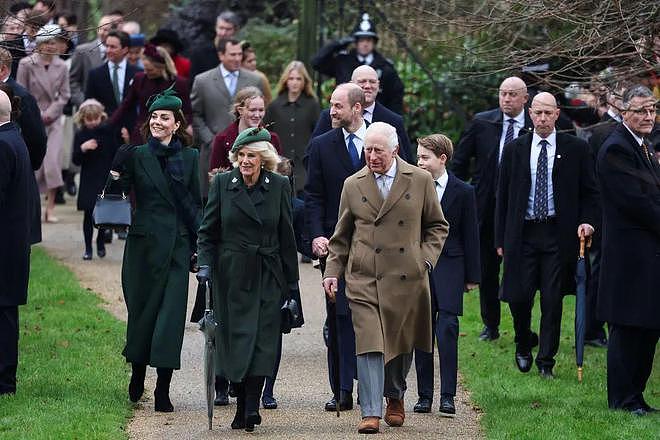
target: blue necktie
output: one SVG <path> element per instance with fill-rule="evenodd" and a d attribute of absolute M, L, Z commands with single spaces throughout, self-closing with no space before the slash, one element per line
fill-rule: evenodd
<path fill-rule="evenodd" d="M 548 202 L 547 198 L 548 192 L 548 177 L 547 148 L 548 142 L 545 140 L 541 140 L 539 144 L 541 148 L 538 159 L 536 172 L 535 189 L 533 210 L 534 218 L 540 220 L 545 220 L 548 215 Z"/>
<path fill-rule="evenodd" d="M 356 170 L 360 168 L 360 158 L 358 154 L 357 149 L 354 142 L 355 135 L 351 133 L 348 137 L 348 145 L 347 143 L 348 150 L 354 169 Z"/>
<path fill-rule="evenodd" d="M 230 72 L 228 76 L 229 76 L 229 85 L 228 89 L 232 97 L 235 95 L 236 91 L 237 80 L 235 72 Z"/>

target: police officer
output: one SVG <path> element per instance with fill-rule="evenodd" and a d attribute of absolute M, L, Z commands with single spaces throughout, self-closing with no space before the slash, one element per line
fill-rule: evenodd
<path fill-rule="evenodd" d="M 312 67 L 321 73 L 335 78 L 337 85 L 351 80 L 351 75 L 355 68 L 361 65 L 370 65 L 379 74 L 380 88 L 377 99 L 381 104 L 396 113 L 401 115 L 403 111 L 403 102 L 404 86 L 393 66 L 393 62 L 385 58 L 375 49 L 378 39 L 375 27 L 367 13 L 363 13 L 360 21 L 355 28 L 352 37 L 347 37 L 330 42 L 320 50 L 312 60 Z M 356 47 L 348 51 L 347 47 L 353 41 Z"/>

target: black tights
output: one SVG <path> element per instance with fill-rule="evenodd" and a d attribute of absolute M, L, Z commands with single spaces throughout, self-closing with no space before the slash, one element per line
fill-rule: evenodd
<path fill-rule="evenodd" d="M 85 248 L 86 252 L 92 253 L 93 223 L 93 209 L 84 210 L 83 229 Z M 97 232 L 97 237 L 96 241 L 97 245 L 97 249 L 105 249 L 104 234 L 105 230 L 99 228 Z"/>

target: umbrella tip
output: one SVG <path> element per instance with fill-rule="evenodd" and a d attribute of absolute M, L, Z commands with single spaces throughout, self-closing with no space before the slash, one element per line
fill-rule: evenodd
<path fill-rule="evenodd" d="M 578 367 L 577 371 L 578 381 L 580 383 L 582 383 L 583 375 L 583 367 Z"/>

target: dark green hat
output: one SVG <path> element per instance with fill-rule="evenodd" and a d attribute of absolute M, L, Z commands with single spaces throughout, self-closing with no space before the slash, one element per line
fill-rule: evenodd
<path fill-rule="evenodd" d="M 176 95 L 176 91 L 174 88 L 175 82 L 169 88 L 158 94 L 151 96 L 147 102 L 148 108 L 148 112 L 150 113 L 156 110 L 166 110 L 177 111 L 182 108 L 182 100 Z"/>
<path fill-rule="evenodd" d="M 263 128 L 256 127 L 243 130 L 237 137 L 232 147 L 231 152 L 236 152 L 240 147 L 254 142 L 264 141 L 271 142 L 271 136 L 269 131 Z"/>

